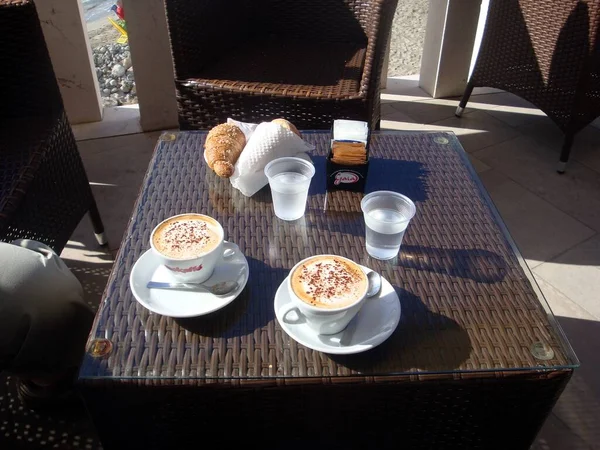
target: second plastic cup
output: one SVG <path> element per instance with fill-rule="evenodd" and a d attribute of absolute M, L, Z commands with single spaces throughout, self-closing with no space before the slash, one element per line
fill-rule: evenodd
<path fill-rule="evenodd" d="M 310 183 L 315 171 L 314 166 L 309 162 L 301 158 L 293 157 L 285 157 L 273 160 L 266 165 L 264 172 L 268 179 L 272 194 L 273 203 L 275 214 L 280 219 L 289 221 L 299 219 L 304 215 Z"/>
<path fill-rule="evenodd" d="M 415 204 L 407 197 L 394 191 L 378 191 L 366 195 L 361 202 L 361 206 L 366 224 L 366 248 L 369 255 L 377 259 L 386 260 L 394 258 L 398 253 L 406 230 L 416 211 Z"/>

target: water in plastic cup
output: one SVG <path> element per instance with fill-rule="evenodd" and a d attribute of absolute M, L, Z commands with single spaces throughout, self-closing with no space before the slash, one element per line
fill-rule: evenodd
<path fill-rule="evenodd" d="M 291 157 L 285 157 L 276 159 L 268 163 L 265 168 L 265 174 L 268 179 L 272 194 L 273 203 L 275 214 L 278 218 L 289 221 L 299 219 L 304 215 L 310 183 L 315 171 L 314 166 L 309 162 L 301 158 Z"/>
<path fill-rule="evenodd" d="M 378 191 L 369 194 L 364 197 L 361 204 L 366 225 L 366 248 L 369 255 L 377 259 L 384 260 L 392 259 L 398 254 L 406 229 L 416 210 L 414 203 L 407 196 L 391 191 Z"/>

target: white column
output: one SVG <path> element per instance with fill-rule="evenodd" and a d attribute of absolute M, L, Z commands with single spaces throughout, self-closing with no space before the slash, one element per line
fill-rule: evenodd
<path fill-rule="evenodd" d="M 71 124 L 85 123 L 102 120 L 102 106 L 98 83 L 82 11 L 81 0 L 34 0 L 48 49 L 61 92 L 66 112 Z"/>
<path fill-rule="evenodd" d="M 421 65 L 419 85 L 434 98 L 438 98 L 461 95 L 465 89 L 470 69 L 475 38 L 480 15 L 481 0 L 430 0 L 430 4 Z"/>
<path fill-rule="evenodd" d="M 140 114 L 140 123 L 144 131 L 174 128 L 178 128 L 176 97 L 173 68 L 165 11 L 163 0 L 123 0 L 123 5 L 135 78 Z"/>

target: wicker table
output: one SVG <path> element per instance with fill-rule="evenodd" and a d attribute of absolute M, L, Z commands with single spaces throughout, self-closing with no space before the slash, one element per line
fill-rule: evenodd
<path fill-rule="evenodd" d="M 364 226 L 359 204 L 363 194 L 325 190 L 325 156 L 330 134 L 306 132 L 303 136 L 318 147 L 312 156 L 316 167 L 305 218 L 288 224 L 274 216 L 268 187 L 248 199 L 206 168 L 202 155 L 204 132 L 163 133 L 158 143 L 99 309 L 78 382 L 105 448 L 190 448 L 218 440 L 226 448 L 251 444 L 276 448 L 393 448 L 527 449 L 579 363 L 453 133 L 380 133 L 372 135 L 371 163 L 366 192 L 387 188 L 404 193 L 415 201 L 418 212 L 407 231 L 399 259 L 383 262 L 372 259 L 365 253 Z M 334 356 L 312 351 L 286 336 L 274 315 L 274 292 L 297 260 L 317 253 L 337 253 L 380 272 L 394 285 L 402 305 L 401 323 L 390 339 L 375 349 L 358 355 Z M 129 275 L 136 260 L 149 246 L 150 231 L 163 218 L 187 211 L 207 213 L 222 222 L 228 239 L 238 244 L 249 260 L 250 280 L 242 295 L 227 307 L 206 317 L 181 320 L 155 315 L 138 304 L 129 289 Z"/>

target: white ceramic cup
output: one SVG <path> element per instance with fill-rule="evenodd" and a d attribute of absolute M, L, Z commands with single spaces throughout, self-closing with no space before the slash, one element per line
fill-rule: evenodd
<path fill-rule="evenodd" d="M 191 213 L 187 213 L 170 217 L 157 225 L 153 230 L 150 237 L 150 243 L 153 253 L 170 272 L 175 280 L 183 282 L 204 282 L 211 276 L 217 264 L 221 259 L 223 255 L 224 239 L 224 230 L 218 221 L 212 217 L 201 214 Z M 180 259 L 171 258 L 163 254 L 156 249 L 154 243 L 154 235 L 157 229 L 164 223 L 180 216 L 196 216 L 200 219 L 210 223 L 219 236 L 219 242 L 215 247 L 204 253 L 198 255 L 192 258 Z"/>
<path fill-rule="evenodd" d="M 285 323 L 296 324 L 305 321 L 308 326 L 318 334 L 325 335 L 337 334 L 346 328 L 362 307 L 367 297 L 368 283 L 365 283 L 365 288 L 363 292 L 358 293 L 356 300 L 352 303 L 343 307 L 337 308 L 324 308 L 310 305 L 301 300 L 293 291 L 291 281 L 291 275 L 297 267 L 306 261 L 315 257 L 330 256 L 339 259 L 347 261 L 362 270 L 360 266 L 354 262 L 346 258 L 336 255 L 315 255 L 299 262 L 290 270 L 290 274 L 287 278 L 287 288 L 291 302 L 283 306 L 279 311 L 279 315 Z M 297 318 L 290 317 L 293 310 Z"/>

